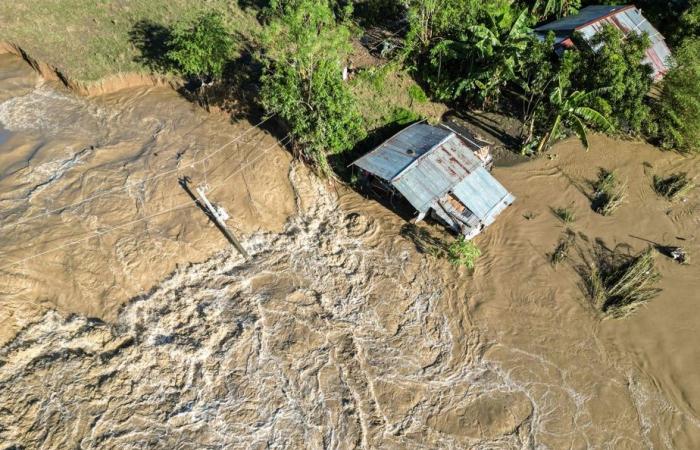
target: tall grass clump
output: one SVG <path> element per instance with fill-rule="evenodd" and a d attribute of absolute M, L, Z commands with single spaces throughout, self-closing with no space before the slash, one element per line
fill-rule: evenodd
<path fill-rule="evenodd" d="M 620 182 L 615 172 L 601 169 L 597 180 L 592 183 L 594 191 L 592 199 L 592 205 L 594 210 L 598 213 L 606 216 L 611 215 L 621 206 L 625 199 L 626 193 L 626 187 L 625 183 Z"/>
<path fill-rule="evenodd" d="M 624 318 L 633 313 L 658 294 L 660 290 L 655 286 L 660 277 L 655 267 L 654 251 L 651 247 L 637 255 L 624 257 L 614 253 L 608 257 L 599 256 L 594 262 L 589 264 L 584 275 L 585 284 L 594 308 L 605 316 L 613 318 Z"/>
<path fill-rule="evenodd" d="M 571 223 L 575 221 L 575 215 L 571 206 L 568 207 L 554 208 L 552 210 L 555 215 L 561 220 L 565 223 Z"/>
<path fill-rule="evenodd" d="M 570 250 L 575 241 L 575 234 L 571 229 L 567 229 L 563 237 L 559 241 L 555 249 L 550 256 L 550 262 L 553 267 L 560 263 L 567 259 L 568 259 Z"/>
<path fill-rule="evenodd" d="M 653 181 L 653 188 L 657 194 L 666 198 L 670 201 L 676 201 L 685 196 L 697 186 L 692 179 L 688 178 L 687 173 L 676 173 L 666 177 L 661 177 L 654 174 Z"/>
<path fill-rule="evenodd" d="M 481 254 L 480 249 L 472 242 L 467 240 L 462 236 L 461 236 L 449 245 L 447 253 L 448 260 L 453 264 L 464 266 L 471 270 L 474 269 L 476 260 Z"/>

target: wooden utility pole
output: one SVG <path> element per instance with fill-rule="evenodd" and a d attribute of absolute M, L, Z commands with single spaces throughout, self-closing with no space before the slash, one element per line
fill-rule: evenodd
<path fill-rule="evenodd" d="M 201 187 L 196 187 L 195 189 L 198 195 L 195 199 L 204 210 L 227 239 L 246 260 L 250 260 L 250 256 L 238 240 L 226 225 L 225 221 L 228 217 L 223 217 L 220 210 L 213 205 L 206 196 L 206 190 Z M 189 187 L 189 177 L 180 178 L 180 183 L 187 192 L 193 197 L 195 197 Z"/>

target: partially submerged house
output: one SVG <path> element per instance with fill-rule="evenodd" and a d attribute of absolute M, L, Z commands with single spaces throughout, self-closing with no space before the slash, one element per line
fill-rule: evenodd
<path fill-rule="evenodd" d="M 405 198 L 418 213 L 416 221 L 422 220 L 428 213 L 452 229 L 470 239 L 478 234 L 485 227 L 491 224 L 500 213 L 514 201 L 514 197 L 491 175 L 488 169 L 492 161 L 488 144 L 462 130 L 458 132 L 446 125 L 432 126 L 425 123 L 416 123 L 402 130 L 375 149 L 352 163 L 360 170 L 363 179 L 369 184 L 392 195 L 398 194 Z"/>
<path fill-rule="evenodd" d="M 565 17 L 550 23 L 537 27 L 534 31 L 540 38 L 544 39 L 548 33 L 553 32 L 555 36 L 555 46 L 559 52 L 575 46 L 571 38 L 577 31 L 588 41 L 607 24 L 614 26 L 626 34 L 632 32 L 645 33 L 650 37 L 651 45 L 647 50 L 645 62 L 653 68 L 653 76 L 655 80 L 660 80 L 668 72 L 671 53 L 662 35 L 646 20 L 639 9 L 633 5 L 617 6 L 596 5 L 583 8 L 578 14 Z"/>

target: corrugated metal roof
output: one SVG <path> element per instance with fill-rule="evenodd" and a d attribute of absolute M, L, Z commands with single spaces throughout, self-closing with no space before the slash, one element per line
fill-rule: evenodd
<path fill-rule="evenodd" d="M 419 212 L 426 212 L 435 200 L 440 198 L 471 173 L 483 165 L 478 157 L 455 135 L 451 133 L 449 138 L 390 180 L 392 184 Z"/>
<path fill-rule="evenodd" d="M 596 34 L 607 24 L 613 25 L 625 33 L 634 32 L 648 34 L 652 46 L 647 50 L 644 62 L 650 65 L 654 71 L 653 76 L 655 80 L 661 79 L 668 70 L 671 53 L 665 42 L 663 37 L 646 19 L 636 7 L 630 6 L 590 6 L 582 9 L 579 14 L 566 17 L 534 29 L 541 36 L 545 36 L 550 30 L 555 32 L 555 44 L 559 44 L 566 40 L 576 31 L 580 32 L 586 40 L 590 40 Z"/>
<path fill-rule="evenodd" d="M 593 5 L 581 9 L 578 14 L 568 16 L 535 28 L 535 32 L 544 32 L 544 34 L 549 31 L 573 31 L 592 22 L 600 20 L 605 17 L 612 14 L 628 8 L 635 8 L 632 6 L 619 6 Z"/>
<path fill-rule="evenodd" d="M 452 135 L 452 133 L 448 130 L 423 123 L 416 123 L 402 130 L 371 152 L 356 160 L 353 164 L 369 172 L 386 180 L 390 181 L 424 154 Z"/>
<path fill-rule="evenodd" d="M 487 226 L 491 224 L 500 213 L 509 205 L 514 201 L 514 197 L 483 167 L 479 167 L 467 177 L 455 186 L 451 191 L 464 203 L 467 208 Z"/>

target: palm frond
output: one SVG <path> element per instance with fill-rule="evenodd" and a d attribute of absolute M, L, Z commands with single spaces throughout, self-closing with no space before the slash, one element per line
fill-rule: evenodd
<path fill-rule="evenodd" d="M 614 128 L 611 122 L 604 116 L 599 112 L 592 108 L 583 106 L 579 106 L 574 108 L 572 112 L 579 118 L 583 118 L 588 122 L 605 131 L 609 131 Z"/>
<path fill-rule="evenodd" d="M 572 115 L 571 117 L 572 123 L 572 127 L 577 135 L 581 141 L 586 151 L 588 151 L 589 147 L 589 143 L 587 137 L 587 131 L 585 125 L 578 116 Z"/>

